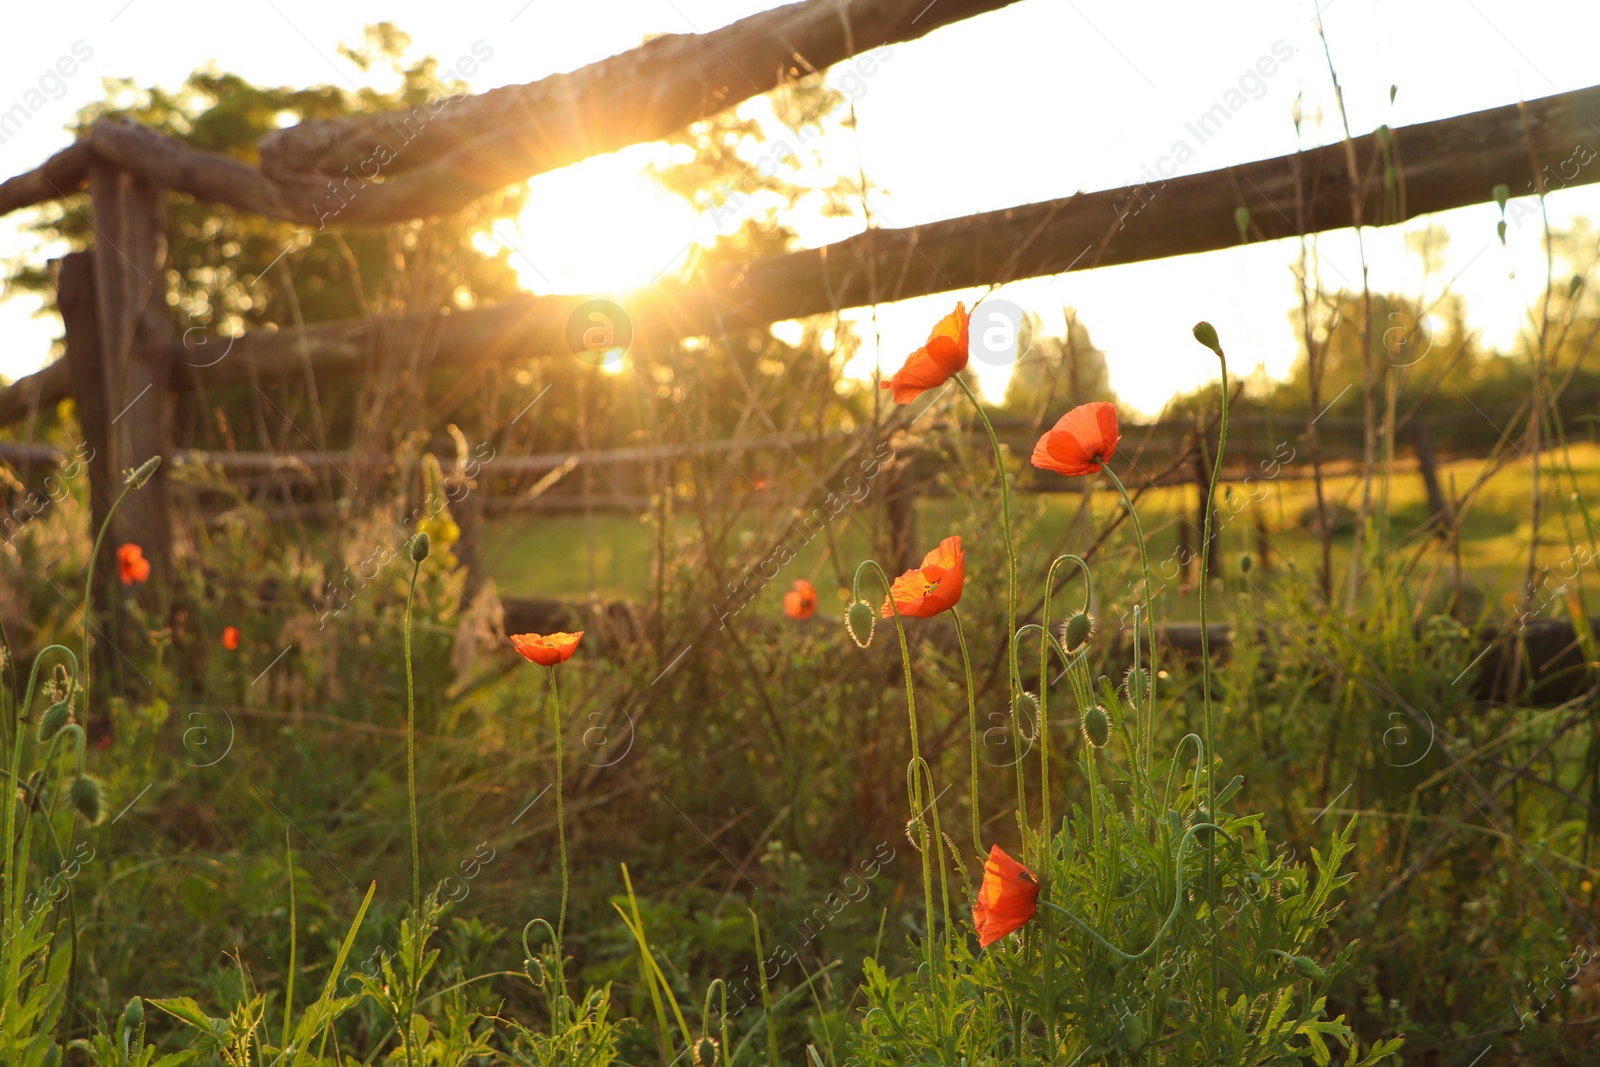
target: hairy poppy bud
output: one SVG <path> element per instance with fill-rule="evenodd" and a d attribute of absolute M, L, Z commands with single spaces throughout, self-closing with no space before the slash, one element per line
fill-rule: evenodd
<path fill-rule="evenodd" d="M 1143 1048 L 1145 1041 L 1145 1027 L 1141 1016 L 1137 1014 L 1131 1014 L 1124 1018 L 1123 1033 L 1129 1052 L 1138 1052 Z"/>
<path fill-rule="evenodd" d="M 1240 206 L 1235 209 L 1235 223 L 1240 235 L 1241 243 L 1247 243 L 1251 216 L 1249 208 L 1244 206 Z"/>
<path fill-rule="evenodd" d="M 1294 969 L 1300 976 L 1311 980 L 1320 981 L 1327 979 L 1327 974 L 1320 965 L 1310 958 L 1298 955 L 1290 957 Z"/>
<path fill-rule="evenodd" d="M 1098 704 L 1084 710 L 1080 724 L 1083 735 L 1090 745 L 1096 748 L 1105 747 L 1109 741 L 1110 733 L 1110 721 L 1106 709 Z"/>
<path fill-rule="evenodd" d="M 69 794 L 72 805 L 90 826 L 98 823 L 103 813 L 101 786 L 97 780 L 87 775 L 80 775 L 73 780 Z"/>
<path fill-rule="evenodd" d="M 859 647 L 865 648 L 869 645 L 874 633 L 876 615 L 870 606 L 864 601 L 859 600 L 849 606 L 846 617 L 846 628 L 852 639 Z"/>
<path fill-rule="evenodd" d="M 1201 321 L 1194 326 L 1192 331 L 1196 340 L 1210 349 L 1220 357 L 1222 356 L 1222 350 L 1217 332 L 1209 322 Z"/>
<path fill-rule="evenodd" d="M 1039 701 L 1037 696 L 1027 691 L 1023 690 L 1018 692 L 1015 704 L 1019 726 L 1024 729 L 1031 729 L 1033 724 L 1038 721 L 1039 711 Z"/>
<path fill-rule="evenodd" d="M 1062 625 L 1061 636 L 1064 648 L 1070 653 L 1076 651 L 1088 642 L 1094 631 L 1094 618 L 1089 612 L 1079 611 L 1068 617 Z"/>
<path fill-rule="evenodd" d="M 1130 704 L 1137 708 L 1143 706 L 1150 689 L 1150 679 L 1148 670 L 1141 667 L 1130 667 L 1126 673 L 1124 680 L 1124 690 Z"/>
<path fill-rule="evenodd" d="M 1583 282 L 1582 276 L 1576 274 L 1570 279 L 1568 287 L 1569 299 L 1575 297 L 1577 293 L 1582 286 Z"/>
<path fill-rule="evenodd" d="M 1247 552 L 1242 554 L 1239 560 L 1239 567 L 1241 574 L 1249 574 L 1253 567 L 1253 558 L 1251 554 Z"/>
<path fill-rule="evenodd" d="M 142 999 L 135 995 L 126 1005 L 123 1016 L 124 1023 L 130 1026 L 139 1026 L 144 1020 L 144 1009 Z"/>
<path fill-rule="evenodd" d="M 699 1067 L 714 1067 L 717 1061 L 718 1047 L 717 1041 L 709 1036 L 703 1036 L 692 1045 L 692 1054 L 694 1062 Z"/>
<path fill-rule="evenodd" d="M 413 562 L 420 563 L 428 558 L 431 544 L 429 535 L 426 531 L 418 533 L 413 539 L 410 548 L 410 556 Z"/>
<path fill-rule="evenodd" d="M 1501 212 L 1503 213 L 1511 192 L 1507 183 L 1498 183 L 1493 187 L 1492 194 L 1498 205 Z"/>
<path fill-rule="evenodd" d="M 40 743 L 47 743 L 72 721 L 72 713 L 69 703 L 64 699 L 51 705 L 41 718 L 37 731 L 37 738 Z"/>
<path fill-rule="evenodd" d="M 128 471 L 125 476 L 125 484 L 132 489 L 142 488 L 160 465 L 161 456 L 157 454 L 149 458 L 138 467 Z"/>

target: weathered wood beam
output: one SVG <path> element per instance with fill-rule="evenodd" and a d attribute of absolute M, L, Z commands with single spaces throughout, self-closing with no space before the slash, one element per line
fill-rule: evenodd
<path fill-rule="evenodd" d="M 708 33 L 669 34 L 575 71 L 445 102 L 436 110 L 426 107 L 305 123 L 268 134 L 260 144 L 262 167 L 273 178 L 358 173 L 376 158 L 391 157 L 383 172 L 396 173 L 440 161 L 479 192 L 503 186 L 510 175 L 521 178 L 559 168 L 584 158 L 661 137 L 814 70 L 860 55 L 870 77 L 873 49 L 919 38 L 935 29 L 1016 2 L 1003 0 L 807 0 L 758 13 Z"/>
<path fill-rule="evenodd" d="M 95 159 L 90 163 L 90 190 L 97 235 L 91 254 L 97 351 L 73 344 L 74 394 L 80 410 L 89 413 L 83 432 L 96 453 L 89 466 L 95 529 L 107 520 L 103 508 L 123 490 L 125 472 L 156 456 L 171 457 L 171 400 L 169 386 L 174 331 L 167 302 L 167 190 L 148 179 Z M 101 587 L 102 604 L 115 606 L 109 640 L 127 649 L 144 643 L 133 627 L 119 624 L 115 611 L 136 596 L 150 615 L 157 618 L 165 600 L 170 568 L 172 533 L 167 487 L 167 470 L 163 468 L 123 501 L 112 518 L 96 571 L 110 579 L 118 573 L 114 553 L 122 543 L 137 543 L 151 566 L 150 583 L 121 588 L 115 581 Z M 105 655 L 103 659 L 122 675 L 123 654 Z"/>
<path fill-rule="evenodd" d="M 861 76 L 869 76 L 880 57 L 862 55 L 883 45 L 913 40 L 942 26 L 1017 2 L 1008 0 L 808 0 L 752 16 L 708 34 L 668 35 L 574 72 L 469 97 L 446 97 L 412 109 L 307 123 L 268 135 L 260 144 L 264 170 L 230 157 L 193 148 L 174 138 L 123 120 L 104 122 L 39 168 L 0 184 L 0 214 L 68 195 L 84 186 L 91 155 L 198 198 L 307 226 L 379 224 L 458 213 L 474 198 L 573 162 L 671 133 L 803 74 L 860 54 Z"/>
<path fill-rule="evenodd" d="M 79 141 L 57 153 L 38 168 L 0 182 L 0 216 L 25 207 L 64 197 L 81 188 L 88 180 L 88 165 L 92 154 L 86 142 Z"/>
<path fill-rule="evenodd" d="M 658 286 L 626 300 L 638 343 L 721 333 L 834 310 L 1031 277 L 1233 247 L 1240 241 L 1235 209 L 1248 208 L 1253 242 L 1352 226 L 1350 179 L 1341 145 L 1329 147 L 1141 186 L 1102 191 L 901 229 L 875 229 L 824 247 L 718 267 L 691 283 Z M 1403 192 L 1404 218 L 1384 205 L 1382 155 L 1376 134 L 1354 139 L 1362 176 L 1359 199 L 1363 223 L 1389 225 L 1422 214 L 1490 201 L 1496 184 L 1505 183 L 1515 196 L 1530 191 L 1534 161 L 1564 174 L 1577 146 L 1600 145 L 1600 86 L 1542 99 L 1402 128 L 1389 134 L 1399 164 L 1397 188 Z M 302 353 L 320 374 L 354 373 L 370 368 L 397 337 L 429 344 L 435 366 L 464 365 L 565 352 L 568 320 L 587 295 L 532 296 L 465 312 L 387 316 L 208 340 L 203 359 L 179 354 L 182 381 L 221 384 L 300 372 Z M 59 398 L 60 377 L 32 376 L 0 392 L 0 419 Z M 1569 187 L 1600 180 L 1600 164 L 1589 162 L 1564 180 Z"/>
<path fill-rule="evenodd" d="M 659 286 L 627 302 L 636 337 L 644 341 L 708 335 L 847 308 L 999 282 L 1233 247 L 1240 243 L 1235 209 L 1248 208 L 1252 240 L 1269 240 L 1352 226 L 1350 180 L 1342 146 L 1333 146 L 1143 186 L 1102 191 L 903 229 L 875 229 L 824 247 L 721 266 L 691 284 Z M 1399 154 L 1407 217 L 1490 201 L 1499 182 L 1523 193 L 1531 180 L 1530 159 L 1553 165 L 1570 158 L 1576 144 L 1599 143 L 1600 86 L 1576 92 L 1403 128 L 1389 135 Z M 200 373 L 222 380 L 292 370 L 288 356 L 304 344 L 318 370 L 358 369 L 372 358 L 376 338 L 424 328 L 440 365 L 565 351 L 568 319 L 587 296 L 540 296 L 424 320 L 379 319 L 240 338 L 228 360 Z M 1385 213 L 1378 136 L 1357 137 L 1355 150 L 1365 176 L 1359 191 L 1363 221 L 1391 224 L 1405 220 Z M 1569 185 L 1600 181 L 1600 162 L 1579 169 Z"/>

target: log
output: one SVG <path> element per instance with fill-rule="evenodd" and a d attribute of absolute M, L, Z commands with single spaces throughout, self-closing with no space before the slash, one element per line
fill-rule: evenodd
<path fill-rule="evenodd" d="M 62 198 L 81 188 L 88 181 L 88 165 L 91 158 L 91 150 L 85 141 L 79 141 L 57 153 L 36 169 L 0 182 L 0 216 L 25 207 Z"/>
<path fill-rule="evenodd" d="M 864 54 L 883 45 L 911 41 L 945 25 L 1012 4 L 1012 0 L 807 0 L 758 13 L 708 33 L 669 34 L 570 73 L 405 110 L 302 123 L 267 135 L 260 144 L 262 167 L 273 179 L 370 173 L 380 146 L 387 149 L 383 173 L 394 174 L 440 161 L 471 196 L 593 156 L 664 136 L 810 72 L 858 55 L 868 77 L 877 62 Z"/>
<path fill-rule="evenodd" d="M 902 229 L 874 229 L 829 246 L 717 267 L 693 282 L 660 285 L 628 299 L 636 345 L 727 332 L 826 312 L 1023 278 L 1234 247 L 1239 240 L 1235 208 L 1250 209 L 1252 239 L 1269 240 L 1299 235 L 1292 218 L 1303 217 L 1307 234 L 1352 225 L 1348 171 L 1339 144 L 1310 151 L 1138 187 L 1109 190 Z M 423 337 L 436 346 L 434 365 L 459 365 L 567 352 L 567 321 L 588 295 L 532 296 L 470 311 L 387 316 L 207 340 L 191 347 L 181 384 L 221 384 L 302 372 L 300 352 L 307 353 L 318 375 L 361 372 L 394 337 Z M 1410 216 L 1489 201 L 1498 182 L 1520 191 L 1529 181 L 1530 157 L 1544 166 L 1570 161 L 1575 144 L 1600 143 L 1589 120 L 1600 113 L 1600 86 L 1405 128 L 1390 135 L 1403 148 L 1405 200 Z M 21 381 L 0 392 L 0 425 L 33 404 L 55 403 L 62 377 Z M 226 170 L 206 177 L 209 196 L 248 208 L 256 195 L 223 197 L 251 168 L 229 159 Z M 180 166 L 180 155 L 197 151 L 180 145 L 171 166 L 150 168 L 197 196 L 203 169 Z M 1380 171 L 1366 165 L 1361 218 L 1378 219 L 1383 193 Z M 1365 165 L 1380 157 L 1375 135 L 1355 138 L 1355 152 Z M 1600 166 L 1585 166 L 1568 181 L 1569 187 L 1600 180 Z M 339 220 L 361 214 L 374 199 L 362 194 Z M 162 135 L 118 129 L 111 140 Z M 142 157 L 132 152 L 117 157 L 132 166 Z M 1381 224 L 1405 221 L 1392 213 Z"/>
<path fill-rule="evenodd" d="M 107 427 L 107 462 L 120 492 L 122 471 L 137 467 L 157 454 L 169 461 L 172 452 L 169 384 L 174 338 L 167 302 L 167 190 L 147 179 L 115 168 L 97 159 L 89 167 L 97 243 L 93 256 L 102 381 Z M 152 582 L 163 584 L 170 555 L 172 531 L 167 503 L 167 462 L 140 490 L 129 495 L 116 514 L 109 542 L 137 542 L 152 565 Z"/>

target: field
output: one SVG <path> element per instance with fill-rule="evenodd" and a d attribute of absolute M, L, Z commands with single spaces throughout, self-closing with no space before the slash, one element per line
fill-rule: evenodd
<path fill-rule="evenodd" d="M 433 40 L 491 25 L 453 64 L 423 53 L 388 21 L 348 44 L 269 5 L 347 84 L 258 85 L 205 61 L 178 83 L 62 59 L 104 78 L 59 144 L 18 123 L 59 79 L 28 89 L 0 125 L 50 150 L 0 181 L 0 216 L 16 215 L 1 299 L 31 299 L 50 328 L 0 404 L 0 1067 L 1333 1067 L 1577 1067 L 1600 1049 L 1600 370 L 1600 235 L 1562 190 L 1600 180 L 1589 141 L 1600 88 L 1537 86 L 1462 45 L 1442 76 L 1432 44 L 1468 39 L 1445 19 L 1390 81 L 1403 12 L 1328 5 L 1225 19 L 1173 7 L 1135 61 L 1045 0 L 805 0 L 665 33 L 658 5 L 430 12 Z M 261 70 L 282 70 L 273 20 L 219 7 L 178 35 L 148 6 L 124 5 L 115 62 L 247 35 Z M 1168 125 L 1181 140 L 1132 178 L 1094 169 L 1145 151 Z M 1345 80 L 1335 62 L 1356 32 L 1383 43 Z M 1577 13 L 1543 47 L 1591 41 Z M 1121 59 L 1072 84 L 1104 42 Z M 574 63 L 550 41 L 602 49 Z"/>

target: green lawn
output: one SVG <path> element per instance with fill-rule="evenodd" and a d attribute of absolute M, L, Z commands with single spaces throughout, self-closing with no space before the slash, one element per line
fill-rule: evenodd
<path fill-rule="evenodd" d="M 649 526 L 635 517 L 601 513 L 592 519 L 592 539 L 581 516 L 490 519 L 485 532 L 484 564 L 503 595 L 582 598 L 592 590 L 603 599 L 645 599 L 652 570 L 653 548 Z M 1521 458 L 1495 474 L 1474 499 L 1462 518 L 1462 573 L 1491 595 L 1503 595 L 1519 586 L 1525 570 L 1532 523 L 1530 464 Z M 1296 477 L 1307 465 L 1297 460 L 1277 480 L 1233 487 L 1238 514 L 1222 523 L 1220 541 L 1229 588 L 1239 587 L 1237 565 L 1243 552 L 1257 553 L 1257 515 L 1264 519 L 1276 571 L 1292 560 L 1298 573 L 1314 576 L 1320 557 L 1320 540 L 1304 520 L 1315 513 L 1315 490 L 1310 478 Z M 828 585 L 862 558 L 871 542 L 867 525 L 882 521 L 881 514 L 866 504 L 846 512 L 830 529 L 842 560 L 837 571 L 829 559 L 828 535 L 820 535 L 800 552 L 768 594 L 772 609 L 790 577 L 810 577 L 823 591 L 822 606 L 829 606 Z M 1422 544 L 1412 533 L 1427 515 L 1426 498 L 1419 474 L 1397 473 L 1389 492 L 1389 545 L 1392 551 L 1423 554 L 1419 575 L 1435 570 L 1453 581 L 1454 557 L 1440 540 Z M 1582 541 L 1583 517 L 1564 467 L 1552 466 L 1546 456 L 1540 563 L 1555 566 L 1568 558 L 1567 528 Z M 1153 569 L 1172 574 L 1179 513 L 1193 517 L 1197 498 L 1195 488 L 1151 490 L 1140 503 Z M 1018 511 L 1043 506 L 1033 539 L 1081 550 L 1084 536 L 1066 536 L 1082 501 L 1077 491 L 1020 496 Z M 918 537 L 930 547 L 944 533 L 959 532 L 966 507 L 960 501 L 935 498 L 918 504 Z M 1583 500 L 1600 516 L 1600 449 L 1585 445 L 1572 450 Z M 1473 459 L 1442 464 L 1440 475 L 1446 494 L 1465 492 L 1485 468 L 1485 461 Z M 1330 509 L 1359 503 L 1360 479 L 1348 473 L 1325 481 Z M 1337 533 L 1333 549 L 1336 580 L 1347 569 L 1352 538 L 1347 528 Z M 1121 504 L 1101 481 L 1093 498 L 1097 521 L 1106 519 Z M 1169 609 L 1178 618 L 1194 612 L 1193 598 L 1179 598 Z M 757 551 L 748 528 L 734 536 L 733 558 L 744 545 Z M 695 538 L 690 519 L 680 517 L 673 532 L 680 538 Z M 1120 541 L 1121 550 L 1131 562 L 1131 542 Z"/>

